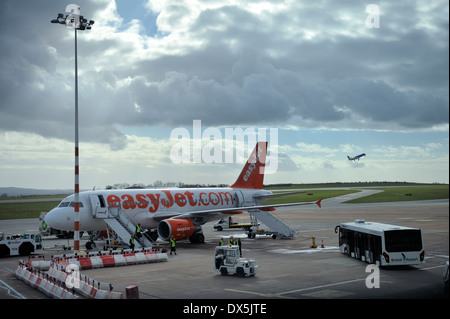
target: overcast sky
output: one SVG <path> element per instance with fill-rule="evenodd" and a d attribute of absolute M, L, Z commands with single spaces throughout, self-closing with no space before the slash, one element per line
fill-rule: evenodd
<path fill-rule="evenodd" d="M 213 163 L 205 157 L 198 163 L 192 159 L 191 163 L 176 163 L 170 155 L 177 140 L 169 139 L 176 128 L 187 130 L 194 145 L 194 120 L 200 120 L 204 146 L 221 144 L 223 151 L 234 143 L 225 137 L 226 128 L 265 132 L 275 170 L 266 176 L 265 183 L 296 183 L 378 181 L 449 182 L 449 1 L 325 1 L 153 0 L 74 0 L 81 8 L 81 15 L 96 21 L 91 31 L 78 31 L 80 162 L 80 188 L 87 189 L 125 182 L 151 184 L 158 180 L 191 183 L 233 183 L 244 164 L 236 160 L 232 163 Z M 0 186 L 43 188 L 72 188 L 74 183 L 74 31 L 62 25 L 49 23 L 71 3 L 57 0 L 0 0 Z M 351 162 L 346 158 L 363 152 L 368 155 L 359 161 Z M 366 10 L 372 3 L 379 12 Z M 235 152 L 243 147 L 237 142 Z"/>

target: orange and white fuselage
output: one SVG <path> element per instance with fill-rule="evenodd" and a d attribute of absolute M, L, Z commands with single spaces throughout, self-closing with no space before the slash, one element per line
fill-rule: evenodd
<path fill-rule="evenodd" d="M 117 208 L 126 213 L 129 219 L 135 224 L 140 224 L 142 228 L 158 230 L 158 236 L 162 239 L 167 241 L 172 235 L 178 240 L 188 238 L 202 231 L 200 226 L 211 220 L 221 219 L 224 215 L 235 214 L 240 214 L 246 211 L 258 209 L 265 210 L 273 210 L 277 207 L 310 204 L 314 203 L 300 203 L 269 205 L 260 205 L 261 202 L 273 194 L 269 191 L 262 189 L 267 146 L 267 142 L 258 142 L 250 157 L 237 180 L 230 188 L 183 188 L 149 189 L 96 190 L 79 193 L 80 211 L 80 231 L 100 231 L 106 229 L 106 225 L 101 215 L 108 213 L 108 209 Z M 75 221 L 74 202 L 75 196 L 71 195 L 63 200 L 60 204 L 46 215 L 45 221 L 51 228 L 68 231 L 73 230 Z"/>

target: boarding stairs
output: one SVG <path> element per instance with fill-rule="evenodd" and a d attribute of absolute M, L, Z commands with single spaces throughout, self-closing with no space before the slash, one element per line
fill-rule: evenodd
<path fill-rule="evenodd" d="M 295 231 L 285 224 L 268 212 L 266 211 L 258 210 L 254 209 L 256 210 L 250 210 L 249 212 L 253 217 L 262 222 L 272 230 L 276 232 L 283 238 L 293 238 L 295 234 Z"/>
<path fill-rule="evenodd" d="M 136 225 L 132 223 L 125 213 L 124 213 L 120 207 L 108 207 L 104 214 L 97 214 L 96 218 L 102 218 L 105 222 L 116 234 L 124 243 L 128 244 L 131 237 L 131 235 L 135 234 Z M 152 247 L 152 242 L 143 232 L 140 238 L 135 235 L 135 248 L 146 247 Z"/>

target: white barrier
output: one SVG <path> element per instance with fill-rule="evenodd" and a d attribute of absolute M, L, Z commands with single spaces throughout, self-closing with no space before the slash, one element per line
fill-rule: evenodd
<path fill-rule="evenodd" d="M 70 264 L 75 265 L 81 270 L 86 269 L 131 265 L 143 263 L 168 261 L 167 251 L 163 251 L 147 249 L 137 249 L 133 251 L 129 248 L 124 250 L 108 251 L 90 252 L 89 254 L 83 253 L 55 256 L 52 261 L 55 263 L 66 266 Z"/>
<path fill-rule="evenodd" d="M 102 268 L 104 267 L 102 259 L 98 256 L 94 256 L 90 257 L 90 258 L 92 266 L 92 268 Z"/>
<path fill-rule="evenodd" d="M 40 291 L 51 298 L 60 299 L 80 299 L 81 295 L 88 298 L 94 299 L 123 299 L 123 293 L 108 291 L 103 289 L 99 289 L 87 282 L 81 281 L 71 289 L 68 289 L 65 285 L 65 280 L 60 280 L 66 278 L 68 274 L 62 274 L 63 272 L 56 268 L 51 267 L 48 273 L 45 273 L 34 269 L 30 266 L 20 263 L 15 272 L 15 276 L 20 280 Z M 79 293 L 80 295 L 75 294 L 75 292 Z"/>
<path fill-rule="evenodd" d="M 34 288 L 40 291 L 46 295 L 51 298 L 63 299 L 79 299 L 79 296 L 75 295 L 68 290 L 63 287 L 60 282 L 52 278 L 48 279 L 49 275 L 45 273 L 32 268 L 24 264 L 20 263 L 15 273 L 16 277 L 20 280 L 24 282 Z"/>
<path fill-rule="evenodd" d="M 51 261 L 39 260 L 32 260 L 31 262 L 31 266 L 36 269 L 47 271 L 45 270 L 49 270 Z"/>
<path fill-rule="evenodd" d="M 153 250 L 145 249 L 109 251 L 105 251 L 54 256 L 51 261 L 39 260 L 31 260 L 26 264 L 21 261 L 15 273 L 16 277 L 32 287 L 40 291 L 51 298 L 64 299 L 78 299 L 82 296 L 93 299 L 124 299 L 123 293 L 113 292 L 110 284 L 98 282 L 94 284 L 94 281 L 86 277 L 83 281 L 78 278 L 70 278 L 69 286 L 65 285 L 69 275 L 66 271 L 66 266 L 78 267 L 78 270 L 118 266 L 167 261 L 168 256 L 166 251 Z M 46 273 L 40 270 L 48 270 Z"/>

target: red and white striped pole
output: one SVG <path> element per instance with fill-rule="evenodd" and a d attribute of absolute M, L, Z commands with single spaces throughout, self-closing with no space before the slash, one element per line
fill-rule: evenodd
<path fill-rule="evenodd" d="M 80 205 L 79 198 L 79 158 L 78 135 L 78 87 L 77 42 L 77 30 L 90 30 L 95 21 L 91 20 L 87 20 L 80 15 L 80 7 L 75 4 L 70 4 L 66 6 L 66 10 L 69 14 L 64 17 L 63 13 L 58 13 L 58 18 L 51 20 L 51 23 L 63 24 L 70 28 L 74 28 L 75 32 L 75 186 L 74 213 L 75 217 L 74 222 L 74 250 L 80 250 L 80 222 L 79 209 Z"/>
<path fill-rule="evenodd" d="M 79 161 L 78 122 L 78 86 L 77 63 L 77 27 L 74 28 L 75 32 L 75 184 L 74 191 L 75 189 L 74 211 L 75 215 L 74 228 L 74 251 L 80 250 L 80 238 L 79 234 L 80 228 L 79 205 Z"/>

